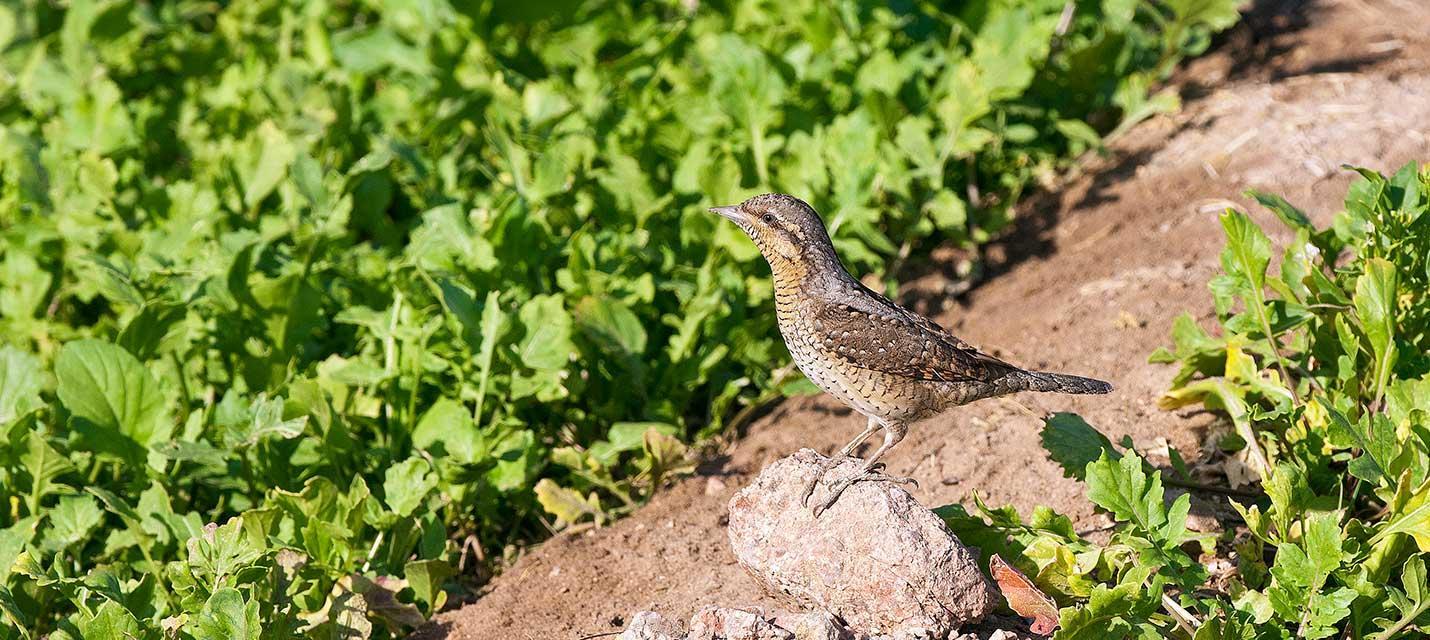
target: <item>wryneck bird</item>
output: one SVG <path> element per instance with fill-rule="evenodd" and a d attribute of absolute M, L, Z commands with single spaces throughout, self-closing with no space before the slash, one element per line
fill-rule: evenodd
<path fill-rule="evenodd" d="M 880 480 L 903 483 L 914 481 L 885 474 L 878 460 L 903 439 L 911 423 L 973 401 L 1024 391 L 1076 394 L 1106 394 L 1113 388 L 1107 382 L 1078 376 L 1025 370 L 979 351 L 932 321 L 906 309 L 862 285 L 841 263 L 819 214 L 807 203 L 786 194 L 763 194 L 738 204 L 709 209 L 737 224 L 756 244 L 772 269 L 778 327 L 796 365 L 813 383 L 868 418 L 867 427 L 824 466 L 826 472 L 876 431 L 883 430 L 883 441 L 865 461 L 861 472 L 832 486 L 825 501 L 814 508 L 815 517 L 837 501 L 844 490 L 857 481 Z M 821 472 L 804 488 L 806 505 L 823 476 Z"/>

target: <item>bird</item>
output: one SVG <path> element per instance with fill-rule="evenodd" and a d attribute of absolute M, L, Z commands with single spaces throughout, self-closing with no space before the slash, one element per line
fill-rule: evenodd
<path fill-rule="evenodd" d="M 817 386 L 867 418 L 866 428 L 822 465 L 821 471 L 803 488 L 805 507 L 824 474 L 847 458 L 876 431 L 882 430 L 883 440 L 855 474 L 833 485 L 826 499 L 812 509 L 816 518 L 838 500 L 843 491 L 856 482 L 875 480 L 918 484 L 912 479 L 887 475 L 879 459 L 904 438 L 911 424 L 974 401 L 1026 391 L 1072 394 L 1107 394 L 1113 385 L 1100 380 L 1073 375 L 1026 370 L 981 351 L 930 320 L 905 308 L 863 285 L 841 262 L 820 215 L 806 202 L 787 194 L 769 193 L 749 198 L 739 204 L 708 208 L 737 225 L 755 244 L 771 268 L 778 329 L 797 368 Z"/>

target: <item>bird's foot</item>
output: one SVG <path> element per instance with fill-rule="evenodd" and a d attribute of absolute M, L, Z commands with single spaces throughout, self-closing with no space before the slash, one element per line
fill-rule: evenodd
<path fill-rule="evenodd" d="M 877 481 L 883 481 L 898 484 L 912 484 L 917 488 L 918 484 L 915 479 L 907 477 L 892 476 L 883 472 L 884 464 L 878 463 L 868 467 L 856 475 L 841 480 L 830 489 L 829 495 L 824 502 L 813 509 L 813 514 L 816 519 L 826 510 L 835 503 L 846 489 L 858 482 Z"/>
<path fill-rule="evenodd" d="M 819 469 L 812 478 L 808 480 L 804 488 L 802 499 L 802 504 L 807 507 L 811 496 L 820 482 L 827 473 L 847 459 L 852 458 L 852 456 L 837 454 L 826 459 L 819 464 Z"/>

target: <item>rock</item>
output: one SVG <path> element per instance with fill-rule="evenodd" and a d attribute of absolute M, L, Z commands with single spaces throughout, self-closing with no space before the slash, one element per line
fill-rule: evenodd
<path fill-rule="evenodd" d="M 691 618 L 688 635 L 678 623 L 666 620 L 654 611 L 643 611 L 634 615 L 630 624 L 616 640 L 855 640 L 831 615 L 816 612 L 802 613 L 773 612 L 768 614 L 759 609 L 745 609 L 707 606 Z"/>
<path fill-rule="evenodd" d="M 818 520 L 802 502 L 803 486 L 818 472 L 823 456 L 807 448 L 767 466 L 753 484 L 737 492 L 730 502 L 728 533 L 736 559 L 764 589 L 800 610 L 814 609 L 838 616 L 854 634 L 944 638 L 961 625 L 981 619 L 997 605 L 996 593 L 978 569 L 975 555 L 951 534 L 940 518 L 916 502 L 901 486 L 885 482 L 854 483 Z M 826 497 L 829 485 L 857 473 L 861 463 L 850 458 L 830 470 L 812 496 L 811 504 Z"/>
<path fill-rule="evenodd" d="M 796 613 L 779 613 L 775 615 L 773 621 L 776 626 L 791 632 L 796 640 L 853 640 L 853 636 L 828 613 L 819 612 Z"/>
<path fill-rule="evenodd" d="M 766 618 L 762 612 L 739 609 L 708 606 L 697 613 L 691 620 L 690 632 L 686 640 L 796 640 L 795 634 L 788 630 L 780 628 Z"/>
<path fill-rule="evenodd" d="M 682 640 L 686 637 L 681 625 L 677 622 L 667 620 L 653 611 L 642 611 L 633 616 L 630 623 L 617 639 L 620 640 Z"/>
<path fill-rule="evenodd" d="M 1017 618 L 1000 616 L 995 614 L 990 616 L 980 623 L 961 630 L 958 635 L 952 636 L 948 640 L 1046 640 L 1046 637 L 1033 633 L 1026 629 L 1026 623 Z"/>

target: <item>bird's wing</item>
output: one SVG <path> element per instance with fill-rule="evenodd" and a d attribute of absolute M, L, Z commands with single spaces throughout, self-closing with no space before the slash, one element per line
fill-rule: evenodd
<path fill-rule="evenodd" d="M 823 348 L 851 365 L 914 379 L 945 382 L 990 382 L 1021 369 L 979 351 L 951 334 L 935 323 L 901 307 L 884 297 L 859 285 L 859 294 L 840 297 L 851 302 L 823 305 L 812 318 L 820 335 L 825 339 Z"/>

